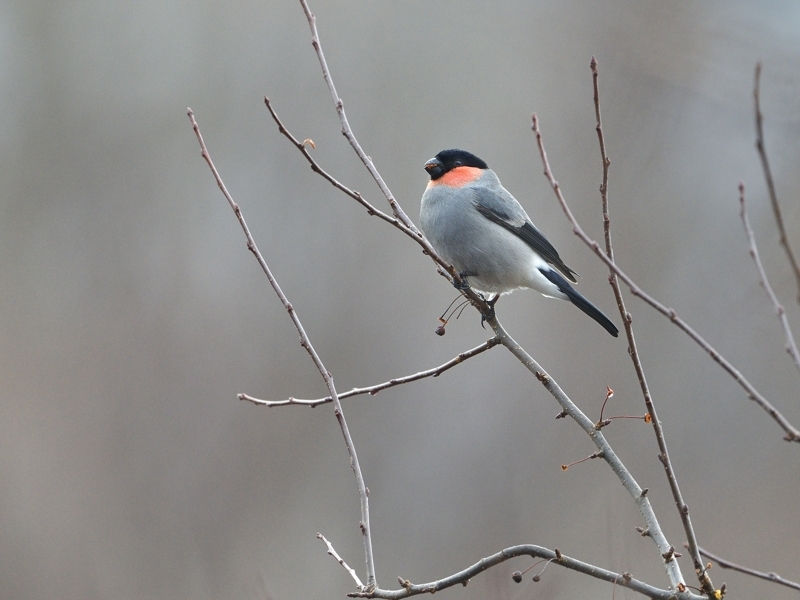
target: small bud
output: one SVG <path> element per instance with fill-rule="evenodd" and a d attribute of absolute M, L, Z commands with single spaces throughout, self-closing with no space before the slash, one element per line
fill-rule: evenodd
<path fill-rule="evenodd" d="M 520 571 L 516 571 L 512 573 L 512 578 L 514 582 L 519 583 L 522 581 L 522 574 Z"/>
<path fill-rule="evenodd" d="M 446 332 L 445 329 L 444 325 L 439 325 L 435 330 L 436 335 L 440 336 L 444 336 Z"/>
<path fill-rule="evenodd" d="M 537 574 L 532 577 L 532 581 L 537 582 L 541 581 L 540 580 L 540 575 Z"/>

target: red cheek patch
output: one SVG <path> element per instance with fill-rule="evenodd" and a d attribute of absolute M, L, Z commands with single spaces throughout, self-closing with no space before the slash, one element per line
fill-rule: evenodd
<path fill-rule="evenodd" d="M 468 184 L 478 179 L 483 174 L 483 169 L 472 167 L 461 166 L 450 170 L 446 174 L 439 178 L 429 182 L 428 187 L 444 185 L 450 187 L 458 188 Z"/>

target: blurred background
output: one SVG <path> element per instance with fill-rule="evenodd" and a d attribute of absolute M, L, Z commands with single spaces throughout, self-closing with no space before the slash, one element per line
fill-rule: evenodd
<path fill-rule="evenodd" d="M 262 99 L 267 94 L 295 137 L 314 139 L 319 164 L 382 208 L 382 197 L 345 140 L 319 69 L 305 16 L 296 1 L 240 2 L 10 2 L 0 4 L 0 199 L 0 481 L 0 598 L 90 598 L 343 598 L 355 585 L 314 536 L 321 531 L 363 577 L 358 496 L 332 407 L 263 409 L 237 400 L 239 391 L 270 399 L 324 397 L 327 392 L 200 155 L 185 109 L 193 108 L 213 158 L 271 267 L 341 391 L 430 368 L 489 338 L 472 308 L 436 337 L 437 318 L 456 294 L 416 246 L 317 177 L 271 121 Z M 620 324 L 605 268 L 573 234 L 544 178 L 529 119 L 537 111 L 552 166 L 577 217 L 590 235 L 601 240 L 600 164 L 592 100 L 591 55 L 599 59 L 603 117 L 611 167 L 610 196 L 617 261 L 645 290 L 672 307 L 738 367 L 796 425 L 800 425 L 800 377 L 783 348 L 784 335 L 753 269 L 738 212 L 738 183 L 745 181 L 753 227 L 773 286 L 800 331 L 796 284 L 781 250 L 754 144 L 753 77 L 756 61 L 763 61 L 762 93 L 766 138 L 788 231 L 800 252 L 800 8 L 795 2 L 348 2 L 312 1 L 325 53 L 354 131 L 408 214 L 416 221 L 427 159 L 446 147 L 466 148 L 485 159 L 581 277 L 580 290 Z M 572 421 L 553 421 L 559 406 L 509 353 L 498 347 L 439 377 L 343 402 L 369 490 L 378 583 L 393 589 L 399 575 L 418 583 L 446 576 L 512 544 L 536 543 L 664 587 L 668 583 L 654 545 L 633 529 L 643 523 L 635 505 L 605 464 L 594 460 L 563 471 L 559 465 L 588 456 L 595 448 Z M 700 544 L 735 561 L 798 580 L 800 451 L 715 363 L 664 318 L 628 295 L 639 347 Z M 519 291 L 497 305 L 500 320 L 594 420 L 609 385 L 616 391 L 605 415 L 645 413 L 624 338 L 614 339 L 570 304 Z M 444 595 L 453 599 L 612 598 L 612 586 L 550 565 L 539 583 L 513 584 L 510 573 L 531 563 L 517 558 Z M 605 429 L 609 440 L 649 494 L 670 542 L 679 548 L 685 541 L 649 426 L 624 419 Z M 728 583 L 731 597 L 796 597 L 787 590 L 714 568 L 714 584 Z M 696 582 L 687 553 L 681 562 L 688 583 Z M 615 598 L 639 597 L 617 588 Z"/>

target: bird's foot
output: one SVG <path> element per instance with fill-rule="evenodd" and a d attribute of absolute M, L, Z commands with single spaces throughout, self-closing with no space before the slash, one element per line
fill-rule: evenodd
<path fill-rule="evenodd" d="M 469 289 L 471 287 L 467 279 L 470 276 L 474 275 L 474 273 L 468 272 L 461 272 L 457 274 L 461 280 L 460 282 L 454 280 L 453 285 L 457 290 L 461 291 Z"/>
<path fill-rule="evenodd" d="M 462 274 L 461 277 L 461 282 L 459 282 L 455 280 L 453 281 L 453 285 L 457 290 L 462 291 L 469 289 L 470 289 L 470 286 L 466 279 Z"/>
<path fill-rule="evenodd" d="M 495 294 L 492 298 L 488 299 L 484 299 L 489 308 L 488 312 L 481 314 L 481 326 L 485 329 L 484 323 L 491 320 L 495 319 L 496 315 L 494 307 L 498 300 L 501 294 Z"/>

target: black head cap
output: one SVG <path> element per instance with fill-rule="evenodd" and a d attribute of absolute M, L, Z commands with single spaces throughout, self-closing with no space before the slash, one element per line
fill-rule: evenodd
<path fill-rule="evenodd" d="M 448 149 L 440 152 L 432 159 L 427 162 L 424 167 L 429 174 L 432 180 L 436 180 L 454 168 L 462 166 L 484 169 L 488 168 L 487 164 L 475 155 L 463 150 L 457 149 Z"/>

